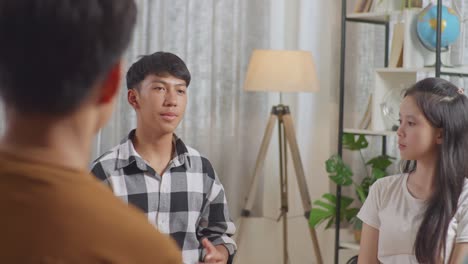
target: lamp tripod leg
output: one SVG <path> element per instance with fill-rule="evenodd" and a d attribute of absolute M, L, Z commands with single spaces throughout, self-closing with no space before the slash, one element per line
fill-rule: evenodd
<path fill-rule="evenodd" d="M 289 113 L 282 116 L 282 121 L 284 124 L 284 129 L 286 136 L 290 149 L 293 162 L 295 169 L 299 191 L 300 192 L 303 208 L 305 212 L 305 217 L 308 219 L 311 209 L 312 209 L 310 196 L 307 188 L 307 184 L 298 146 L 294 127 L 292 118 Z M 318 240 L 315 229 L 309 225 L 309 229 L 311 237 L 313 243 L 314 251 L 316 256 L 317 264 L 322 264 L 323 262 L 319 245 Z"/>
<path fill-rule="evenodd" d="M 278 120 L 279 150 L 280 187 L 281 205 L 281 213 L 280 218 L 282 218 L 283 229 L 283 264 L 287 264 L 289 259 L 288 254 L 288 221 L 287 217 L 289 208 L 288 207 L 288 188 L 287 165 L 287 141 L 285 137 L 285 128 L 282 117 L 285 112 L 278 112 Z"/>
<path fill-rule="evenodd" d="M 274 126 L 276 122 L 277 116 L 273 114 L 271 114 L 268 121 L 264 134 L 259 152 L 258 154 L 254 171 L 249 187 L 248 196 L 247 194 L 245 205 L 242 210 L 241 215 L 237 224 L 237 230 L 236 234 L 234 238 L 236 243 L 239 244 L 242 238 L 242 230 L 243 219 L 249 216 L 251 211 L 253 207 L 254 201 L 256 197 L 260 178 L 259 175 L 263 167 L 269 145 L 272 135 Z"/>

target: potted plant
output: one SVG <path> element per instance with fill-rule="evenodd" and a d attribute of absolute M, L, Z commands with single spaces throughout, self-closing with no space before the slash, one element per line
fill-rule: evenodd
<path fill-rule="evenodd" d="M 367 197 L 369 191 L 369 187 L 377 180 L 387 175 L 387 169 L 395 158 L 385 155 L 381 155 L 374 157 L 367 161 L 364 160 L 362 150 L 368 147 L 368 141 L 364 135 L 358 135 L 346 132 L 343 136 L 343 148 L 354 151 L 358 151 L 363 161 L 367 174 L 360 182 L 356 182 L 353 178 L 353 173 L 349 166 L 345 164 L 341 157 L 337 155 L 332 155 L 325 163 L 327 172 L 331 180 L 338 185 L 343 186 L 353 186 L 356 192 L 356 195 L 360 203 L 363 203 Z M 314 228 L 323 223 L 326 222 L 325 228 L 329 228 L 336 222 L 336 212 L 337 196 L 331 193 L 324 193 L 321 198 L 312 202 L 315 206 L 311 211 L 309 219 L 309 224 Z M 360 231 L 362 227 L 362 223 L 356 216 L 360 208 L 351 206 L 355 199 L 348 196 L 342 195 L 340 207 L 340 221 L 350 223 L 354 225 L 354 229 L 357 231 L 355 235 L 357 242 L 359 239 Z"/>

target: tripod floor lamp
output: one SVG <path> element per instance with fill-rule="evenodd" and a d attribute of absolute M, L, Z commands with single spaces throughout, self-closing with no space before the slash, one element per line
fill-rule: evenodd
<path fill-rule="evenodd" d="M 273 107 L 265 130 L 248 193 L 242 213 L 238 223 L 238 233 L 236 237 L 236 242 L 240 243 L 242 236 L 242 223 L 244 219 L 250 216 L 259 183 L 259 176 L 263 166 L 276 121 L 278 121 L 279 149 L 280 198 L 281 202 L 280 217 L 282 221 L 283 241 L 283 263 L 288 263 L 288 230 L 287 226 L 288 202 L 287 152 L 289 147 L 296 175 L 305 216 L 308 220 L 311 209 L 311 201 L 301 160 L 292 118 L 288 106 L 280 104 Z M 318 91 L 318 83 L 311 53 L 306 51 L 268 50 L 254 50 L 250 60 L 244 84 L 244 90 L 249 91 L 290 92 L 313 92 Z M 310 234 L 313 244 L 317 264 L 323 263 L 315 228 L 309 227 Z"/>

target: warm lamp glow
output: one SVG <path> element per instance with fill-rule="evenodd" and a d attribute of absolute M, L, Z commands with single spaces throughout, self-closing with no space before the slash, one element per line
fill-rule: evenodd
<path fill-rule="evenodd" d="M 244 90 L 249 91 L 296 92 L 315 92 L 319 90 L 319 86 L 311 53 L 307 51 L 277 50 L 254 50 L 250 60 L 244 84 Z"/>

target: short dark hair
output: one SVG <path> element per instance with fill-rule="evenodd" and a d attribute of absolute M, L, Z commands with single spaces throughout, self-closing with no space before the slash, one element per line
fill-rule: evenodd
<path fill-rule="evenodd" d="M 188 88 L 190 83 L 191 77 L 190 73 L 186 65 L 183 60 L 176 55 L 168 52 L 164 52 L 160 51 L 149 55 L 145 55 L 141 57 L 138 61 L 131 65 L 128 71 L 126 76 L 127 86 L 128 89 L 137 88 L 141 82 L 150 74 L 152 74 L 160 76 L 168 74 L 185 81 Z"/>
<path fill-rule="evenodd" d="M 22 113 L 65 114 L 76 110 L 91 90 L 94 83 L 100 79 L 120 59 L 130 40 L 136 19 L 136 6 L 133 0 L 0 0 L 0 94 L 7 105 Z"/>

